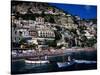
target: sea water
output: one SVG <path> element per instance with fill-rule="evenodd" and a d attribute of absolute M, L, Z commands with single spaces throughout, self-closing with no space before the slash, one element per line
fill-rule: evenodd
<path fill-rule="evenodd" d="M 62 68 L 60 68 L 57 66 L 57 62 L 62 62 L 62 60 L 63 62 L 62 57 L 66 57 L 69 56 L 69 53 L 65 53 L 65 54 L 60 56 L 50 57 L 49 58 L 50 63 L 48 64 L 49 63 L 45 64 L 33 64 L 25 63 L 24 60 L 20 61 L 13 62 L 11 68 L 12 75 L 13 74 L 19 74 L 32 73 L 36 73 L 51 72 L 66 71 L 82 70 L 88 70 L 97 69 L 97 63 L 91 63 L 94 61 L 96 62 L 97 60 L 97 52 L 95 51 L 90 52 L 82 51 L 80 52 L 71 52 L 70 55 L 73 59 L 77 60 L 81 60 L 83 61 L 83 59 L 86 63 L 81 63 L 82 62 L 80 61 L 80 63 L 77 63 L 74 64 L 70 66 Z M 86 62 L 90 62 L 88 63 Z"/>

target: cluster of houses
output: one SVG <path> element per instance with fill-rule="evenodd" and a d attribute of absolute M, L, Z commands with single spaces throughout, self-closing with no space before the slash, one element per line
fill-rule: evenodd
<path fill-rule="evenodd" d="M 57 46 L 63 45 L 65 47 L 71 47 L 80 45 L 81 47 L 82 43 L 80 40 L 81 40 L 83 35 L 84 34 L 84 35 L 87 39 L 96 38 L 96 36 L 95 38 L 97 32 L 96 31 L 96 27 L 97 25 L 91 21 L 86 21 L 82 20 L 79 16 L 75 16 L 73 17 L 72 15 L 68 14 L 65 13 L 60 11 L 59 9 L 51 7 L 49 6 L 48 8 L 48 4 L 44 3 L 22 3 L 18 4 L 12 5 L 11 22 L 12 39 L 12 43 L 16 43 L 16 44 L 20 43 L 20 42 L 23 38 L 27 43 L 28 44 L 35 44 L 39 47 L 38 48 L 44 47 L 48 47 L 48 46 L 47 42 L 50 41 L 56 41 L 57 45 L 56 43 Z M 23 17 L 18 17 L 17 19 L 18 14 L 16 14 L 17 12 L 21 14 L 19 15 L 25 15 L 30 13 L 34 15 L 34 13 L 41 15 L 44 11 L 44 14 L 49 14 L 54 15 L 52 16 L 59 15 L 55 18 L 54 16 L 54 19 L 55 23 L 52 23 L 45 21 L 45 17 L 41 16 L 35 17 L 35 20 L 30 19 L 26 19 L 28 20 L 21 18 Z M 59 40 L 56 40 L 57 35 L 56 35 L 55 31 L 61 35 Z M 80 28 L 80 27 L 84 27 L 85 25 L 85 29 L 81 30 Z M 75 30 L 76 34 L 72 32 L 74 31 L 71 30 Z M 81 31 L 85 32 L 82 35 L 82 32 Z M 75 45 L 72 44 L 75 43 Z M 59 29 L 60 27 L 60 31 Z M 79 36 L 76 36 L 77 35 Z"/>

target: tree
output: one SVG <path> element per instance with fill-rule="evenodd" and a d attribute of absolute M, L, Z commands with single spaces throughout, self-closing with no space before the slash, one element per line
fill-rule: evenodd
<path fill-rule="evenodd" d="M 54 31 L 55 35 L 55 41 L 58 40 L 60 40 L 62 36 L 61 36 L 60 32 Z"/>
<path fill-rule="evenodd" d="M 93 45 L 97 43 L 97 39 L 93 37 L 89 39 L 88 38 L 87 45 L 88 46 L 90 47 L 95 46 Z"/>
<path fill-rule="evenodd" d="M 46 42 L 49 47 L 56 47 L 57 46 L 57 42 L 55 41 L 50 40 Z"/>
<path fill-rule="evenodd" d="M 23 45 L 28 42 L 23 38 L 18 42 L 22 45 Z"/>
<path fill-rule="evenodd" d="M 43 10 L 41 14 L 42 17 L 46 16 L 45 15 L 45 11 Z"/>
<path fill-rule="evenodd" d="M 51 16 L 49 20 L 50 23 L 55 23 L 54 18 Z"/>
<path fill-rule="evenodd" d="M 35 49 L 36 49 L 37 45 L 36 44 L 32 44 L 28 46 L 30 47 L 28 48 Z"/>

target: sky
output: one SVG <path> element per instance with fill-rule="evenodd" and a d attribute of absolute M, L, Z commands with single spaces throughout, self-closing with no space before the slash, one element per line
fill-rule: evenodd
<path fill-rule="evenodd" d="M 52 6 L 56 6 L 58 8 L 63 10 L 64 11 L 69 13 L 73 15 L 77 15 L 81 17 L 80 18 L 88 19 L 92 19 L 97 17 L 97 6 L 87 5 L 77 5 L 73 4 L 75 5 L 71 4 L 67 4 L 53 3 L 48 3 Z"/>

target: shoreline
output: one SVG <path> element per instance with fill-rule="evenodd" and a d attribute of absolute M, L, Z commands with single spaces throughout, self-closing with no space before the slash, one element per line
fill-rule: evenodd
<path fill-rule="evenodd" d="M 44 51 L 33 53 L 28 54 L 30 55 L 26 54 L 22 54 L 20 57 L 20 55 L 16 56 L 12 56 L 11 60 L 12 59 L 13 60 L 20 59 L 33 58 L 39 58 L 37 57 L 45 58 L 45 56 L 52 57 L 64 55 L 69 53 L 73 53 L 82 52 L 80 51 L 85 52 L 91 52 L 98 51 L 94 48 L 76 48 L 78 49 L 74 48 L 73 49 L 71 48 L 72 49 L 68 48 L 64 50 L 57 50 L 53 51 L 55 50 L 49 51 Z"/>

